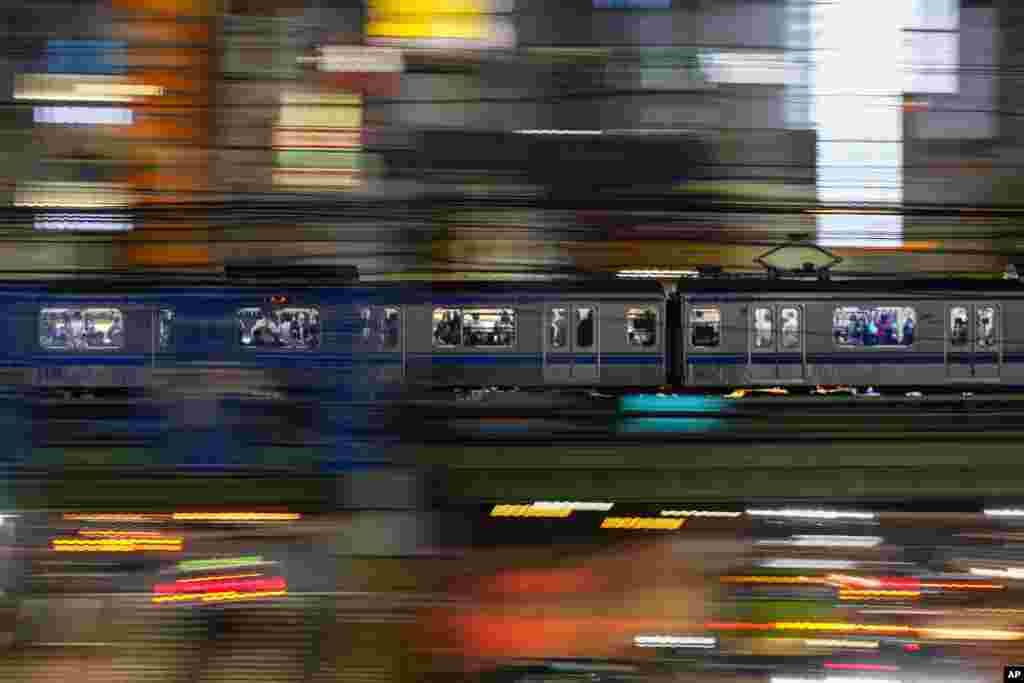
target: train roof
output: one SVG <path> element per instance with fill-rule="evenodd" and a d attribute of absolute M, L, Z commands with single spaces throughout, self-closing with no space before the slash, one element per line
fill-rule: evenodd
<path fill-rule="evenodd" d="M 993 277 L 949 277 L 898 275 L 867 275 L 845 276 L 837 274 L 828 279 L 788 277 L 771 278 L 763 275 L 683 278 L 678 282 L 678 290 L 681 295 L 710 293 L 731 294 L 754 294 L 777 293 L 781 294 L 836 295 L 853 293 L 898 295 L 916 293 L 932 296 L 963 293 L 979 294 L 983 293 L 1024 295 L 1024 283 L 1016 279 Z"/>

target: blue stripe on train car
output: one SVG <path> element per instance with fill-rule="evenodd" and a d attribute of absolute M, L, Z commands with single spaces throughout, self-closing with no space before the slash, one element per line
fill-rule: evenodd
<path fill-rule="evenodd" d="M 474 366 L 493 365 L 531 367 L 539 367 L 543 361 L 540 353 L 532 354 L 442 354 L 416 353 L 409 355 L 408 360 L 410 364 L 454 365 L 470 365 Z"/>
<path fill-rule="evenodd" d="M 601 364 L 606 365 L 664 365 L 664 357 L 661 353 L 653 354 L 623 354 L 601 354 L 600 359 Z"/>
<path fill-rule="evenodd" d="M 28 362 L 34 366 L 40 367 L 71 366 L 85 365 L 92 366 L 119 366 L 126 367 L 147 365 L 150 361 L 150 356 L 143 354 L 114 354 L 98 356 L 37 354 L 29 357 Z"/>
<path fill-rule="evenodd" d="M 554 365 L 575 363 L 580 364 L 595 364 L 597 361 L 597 356 L 594 354 L 576 354 L 554 353 L 550 353 L 546 355 L 546 363 Z"/>
<path fill-rule="evenodd" d="M 918 352 L 904 353 L 897 353 L 880 351 L 867 353 L 829 353 L 809 354 L 808 359 L 808 364 L 835 365 L 865 365 L 908 364 L 912 365 L 933 364 L 941 364 L 945 362 L 943 353 L 922 353 Z"/>

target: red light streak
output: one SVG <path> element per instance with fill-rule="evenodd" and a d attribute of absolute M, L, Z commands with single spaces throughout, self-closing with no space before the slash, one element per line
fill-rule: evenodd
<path fill-rule="evenodd" d="M 213 580 L 194 582 L 186 582 L 177 581 L 173 583 L 156 584 L 153 591 L 158 594 L 181 594 L 248 591 L 255 592 L 284 590 L 286 586 L 283 578 L 276 577 L 271 579 L 229 580 Z"/>

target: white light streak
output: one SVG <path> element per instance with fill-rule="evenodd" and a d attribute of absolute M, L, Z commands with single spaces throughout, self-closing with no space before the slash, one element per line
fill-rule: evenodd
<path fill-rule="evenodd" d="M 515 131 L 517 134 L 530 135 L 600 135 L 604 134 L 604 130 L 584 130 L 562 129 L 523 129 Z"/>
<path fill-rule="evenodd" d="M 676 517 L 686 517 L 690 516 L 695 517 L 730 518 L 735 518 L 741 516 L 743 512 L 721 511 L 687 510 L 663 510 L 659 513 L 663 516 Z"/>
<path fill-rule="evenodd" d="M 789 558 L 766 560 L 759 563 L 759 566 L 767 568 L 788 569 L 806 568 L 815 569 L 850 569 L 859 566 L 857 562 L 846 560 L 837 560 L 823 559 L 819 560 L 811 559 Z"/>
<path fill-rule="evenodd" d="M 662 635 L 664 636 L 635 636 L 634 643 L 637 647 L 654 648 L 683 647 L 690 648 L 709 649 L 714 648 L 717 643 L 717 639 L 712 637 L 695 637 L 673 636 Z"/>
<path fill-rule="evenodd" d="M 852 677 L 839 677 L 811 678 L 789 677 L 772 676 L 770 679 L 771 683 L 903 683 L 897 679 L 883 679 Z"/>
<path fill-rule="evenodd" d="M 51 107 L 35 107 L 33 111 L 34 122 L 39 123 L 65 125 L 81 124 L 86 125 L 131 125 L 134 120 L 133 113 L 130 109 L 106 107 L 68 106 L 55 106 Z"/>
<path fill-rule="evenodd" d="M 795 535 L 791 539 L 773 540 L 758 540 L 757 545 L 783 545 L 805 547 L 858 547 L 863 548 L 879 546 L 883 541 L 882 537 L 868 536 Z"/>
<path fill-rule="evenodd" d="M 69 213 L 67 214 L 49 214 L 37 216 L 34 221 L 34 229 L 41 231 L 66 232 L 88 231 L 93 232 L 127 232 L 133 229 L 133 222 L 124 217 L 99 214 L 85 214 Z"/>
<path fill-rule="evenodd" d="M 669 277 L 673 278 L 682 277 L 696 277 L 698 273 L 692 270 L 651 269 L 641 269 L 639 270 L 623 270 L 617 272 L 617 277 L 622 278 L 665 278 Z"/>
<path fill-rule="evenodd" d="M 1024 509 L 987 509 L 983 511 L 986 516 L 999 517 L 1024 517 Z"/>
<path fill-rule="evenodd" d="M 973 575 L 981 576 L 1005 578 L 1020 579 L 1024 579 L 1024 569 L 1018 568 L 995 569 L 979 568 L 970 568 L 969 573 Z"/>
<path fill-rule="evenodd" d="M 876 519 L 876 514 L 870 512 L 840 511 L 817 509 L 779 509 L 775 510 L 765 509 L 748 509 L 747 514 L 754 516 L 819 519 L 831 520 L 840 519 Z"/>
<path fill-rule="evenodd" d="M 568 508 L 575 511 L 610 511 L 615 504 L 611 502 L 590 502 L 568 501 L 538 501 L 532 503 L 532 507 L 542 509 L 561 509 Z"/>
<path fill-rule="evenodd" d="M 404 71 L 404 60 L 400 49 L 380 47 L 336 46 L 323 46 L 318 51 L 318 70 L 326 72 L 366 73 L 395 73 Z"/>

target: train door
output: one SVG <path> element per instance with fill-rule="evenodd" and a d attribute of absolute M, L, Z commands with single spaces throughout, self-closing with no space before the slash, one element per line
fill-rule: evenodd
<path fill-rule="evenodd" d="M 754 382 L 794 381 L 803 380 L 805 373 L 804 308 L 798 304 L 777 304 L 759 303 L 751 306 L 749 329 L 749 378 Z"/>
<path fill-rule="evenodd" d="M 948 378 L 956 380 L 975 381 L 990 381 L 999 379 L 1002 364 L 1001 309 L 997 303 L 952 304 L 947 307 L 945 357 Z"/>
<path fill-rule="evenodd" d="M 545 309 L 544 340 L 544 371 L 546 383 L 597 383 L 599 379 L 599 339 L 598 308 L 595 303 L 585 302 L 548 304 Z"/>

